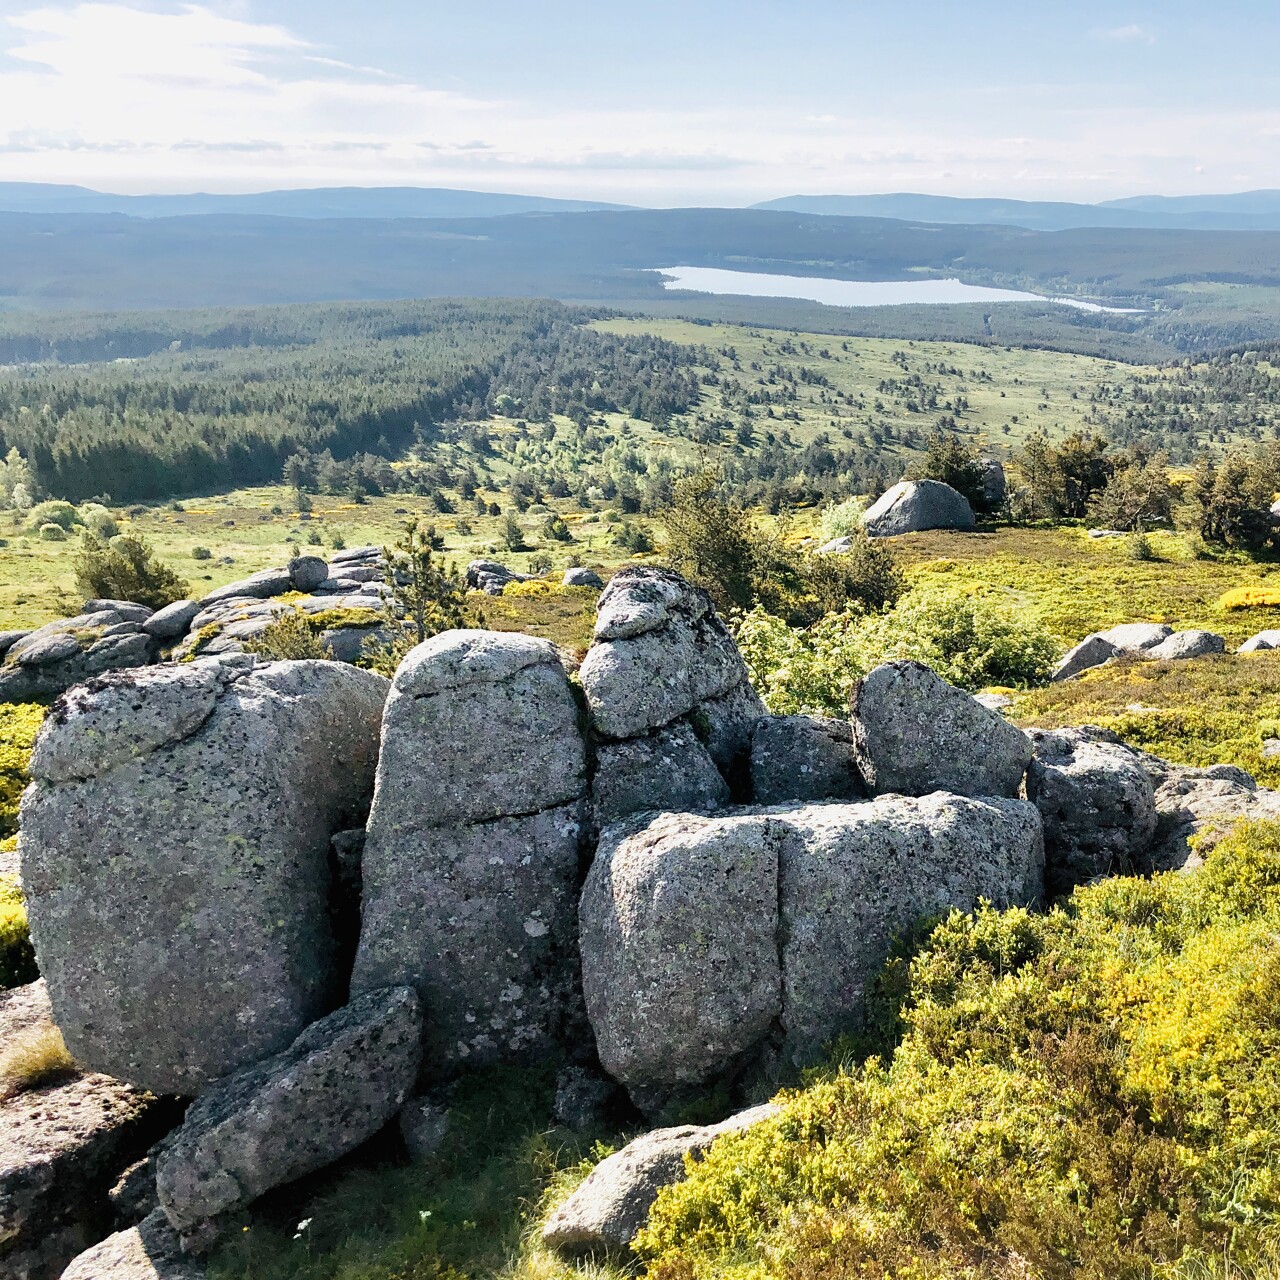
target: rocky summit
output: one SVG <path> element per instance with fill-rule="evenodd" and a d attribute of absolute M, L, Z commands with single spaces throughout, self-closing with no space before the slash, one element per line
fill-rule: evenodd
<path fill-rule="evenodd" d="M 757 1085 L 811 1065 L 832 1041 L 865 1027 L 868 993 L 897 939 L 918 921 L 984 903 L 1034 908 L 1075 885 L 1116 872 L 1193 865 L 1189 839 L 1229 816 L 1280 812 L 1278 799 L 1240 771 L 1179 769 L 1091 729 L 1027 733 L 916 662 L 887 661 L 854 685 L 847 718 L 767 715 L 712 599 L 672 572 L 639 567 L 618 573 L 601 595 L 593 643 L 577 671 L 549 641 L 515 633 L 455 629 L 410 650 L 391 681 L 336 661 L 264 662 L 239 652 L 115 671 L 72 686 L 54 705 L 36 744 L 21 816 L 21 871 L 47 1006 L 82 1071 L 59 1097 L 91 1119 L 83 1143 L 120 1133 L 83 1167 L 96 1202 L 131 1206 L 124 1221 L 76 1216 L 48 1179 L 23 1182 L 23 1221 L 53 1223 L 37 1280 L 87 1248 L 68 1275 L 126 1275 L 198 1275 L 196 1258 L 262 1194 L 343 1157 L 384 1129 L 429 1169 L 451 1141 L 450 1090 L 474 1070 L 563 1062 L 555 1110 L 570 1127 L 621 1105 L 657 1121 L 707 1093 L 746 1107 Z M 545 1243 L 566 1253 L 624 1253 L 656 1194 L 721 1133 L 762 1122 L 771 1113 L 748 1110 L 722 1127 L 663 1129 L 607 1160 L 547 1225 Z M 132 621 L 152 643 L 199 621 L 187 606 Z M 1095 639 L 1158 654 L 1175 636 L 1153 632 Z M 25 1110 L 0 1100 L 16 1135 L 36 1124 Z M 153 1093 L 192 1099 L 187 1111 L 156 1109 Z M 325 565 L 297 564 L 291 582 L 311 584 Z M 327 568 L 352 573 L 365 566 L 358 557 Z"/>

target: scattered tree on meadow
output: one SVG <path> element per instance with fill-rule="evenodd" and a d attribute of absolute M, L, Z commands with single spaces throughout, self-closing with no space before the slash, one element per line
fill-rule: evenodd
<path fill-rule="evenodd" d="M 157 609 L 187 596 L 188 585 L 177 573 L 160 561 L 148 543 L 141 537 L 125 534 L 103 542 L 86 530 L 82 536 L 80 546 L 73 562 L 77 585 L 87 597 L 127 600 Z"/>

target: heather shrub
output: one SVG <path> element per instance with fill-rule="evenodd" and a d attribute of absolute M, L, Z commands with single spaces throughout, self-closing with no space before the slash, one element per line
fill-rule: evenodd
<path fill-rule="evenodd" d="M 1280 823 L 1241 824 L 1213 850 L 1200 874 L 1114 879 L 1077 891 L 1065 905 L 1041 917 L 1020 909 L 949 915 L 911 963 L 896 1052 L 815 1074 L 809 1087 L 783 1094 L 777 1118 L 716 1144 L 685 1182 L 662 1191 L 639 1245 L 655 1280 L 874 1277 L 878 1280 L 1013 1280 L 1018 1277 L 1144 1280 L 1151 1276 L 1214 1274 L 1214 1260 L 1227 1258 L 1246 1274 L 1269 1258 L 1280 1224 L 1280 964 L 1274 941 L 1280 922 Z"/>
<path fill-rule="evenodd" d="M 10 836 L 17 831 L 18 808 L 22 793 L 28 782 L 28 766 L 35 739 L 43 722 L 46 709 L 36 704 L 0 703 L 0 839 Z"/>

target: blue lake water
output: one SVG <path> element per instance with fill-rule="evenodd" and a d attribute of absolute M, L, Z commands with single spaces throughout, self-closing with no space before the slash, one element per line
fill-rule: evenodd
<path fill-rule="evenodd" d="M 965 284 L 957 279 L 931 279 L 888 281 L 856 281 L 768 274 L 712 268 L 675 266 L 659 268 L 667 290 L 687 290 L 712 294 L 801 299 L 833 306 L 860 307 L 917 304 L 1052 302 L 1089 311 L 1127 313 L 1134 309 L 1109 307 L 1069 297 L 1054 297 L 1015 290 Z"/>

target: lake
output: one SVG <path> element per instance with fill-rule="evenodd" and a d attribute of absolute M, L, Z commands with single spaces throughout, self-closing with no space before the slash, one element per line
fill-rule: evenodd
<path fill-rule="evenodd" d="M 676 266 L 656 269 L 664 276 L 664 287 L 669 290 L 687 290 L 705 293 L 808 300 L 832 306 L 865 307 L 917 304 L 1052 302 L 1094 312 L 1132 313 L 1134 309 L 1109 307 L 1069 297 L 1054 297 L 1015 290 L 965 284 L 956 278 L 889 281 L 856 281 L 768 274 L 712 268 Z"/>

